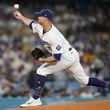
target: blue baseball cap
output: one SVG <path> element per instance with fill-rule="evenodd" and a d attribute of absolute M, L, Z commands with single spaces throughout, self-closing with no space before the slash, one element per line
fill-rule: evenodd
<path fill-rule="evenodd" d="M 50 20 L 52 20 L 54 16 L 54 14 L 51 10 L 47 9 L 43 9 L 39 12 L 36 12 L 34 13 L 38 16 L 42 16 L 48 18 Z"/>

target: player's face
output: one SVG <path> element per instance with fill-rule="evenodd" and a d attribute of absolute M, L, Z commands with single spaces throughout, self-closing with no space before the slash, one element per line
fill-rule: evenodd
<path fill-rule="evenodd" d="M 39 18 L 38 16 L 38 21 L 40 25 L 41 23 L 41 25 L 48 19 L 45 17 L 40 16 Z"/>

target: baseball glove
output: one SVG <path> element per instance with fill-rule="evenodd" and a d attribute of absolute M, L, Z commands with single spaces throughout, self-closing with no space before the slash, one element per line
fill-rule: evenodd
<path fill-rule="evenodd" d="M 40 49 L 36 47 L 36 48 L 31 51 L 31 54 L 34 59 L 38 60 L 39 58 L 44 56 L 44 52 Z"/>

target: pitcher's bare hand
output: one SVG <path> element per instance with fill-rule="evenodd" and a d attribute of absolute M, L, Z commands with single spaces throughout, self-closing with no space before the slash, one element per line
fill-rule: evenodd
<path fill-rule="evenodd" d="M 15 18 L 20 20 L 24 17 L 23 16 L 19 11 L 15 11 L 13 14 Z"/>

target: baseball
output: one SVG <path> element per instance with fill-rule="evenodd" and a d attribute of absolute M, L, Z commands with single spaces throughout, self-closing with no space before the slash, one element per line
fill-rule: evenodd
<path fill-rule="evenodd" d="M 14 8 L 16 9 L 19 9 L 19 4 L 14 4 Z"/>

